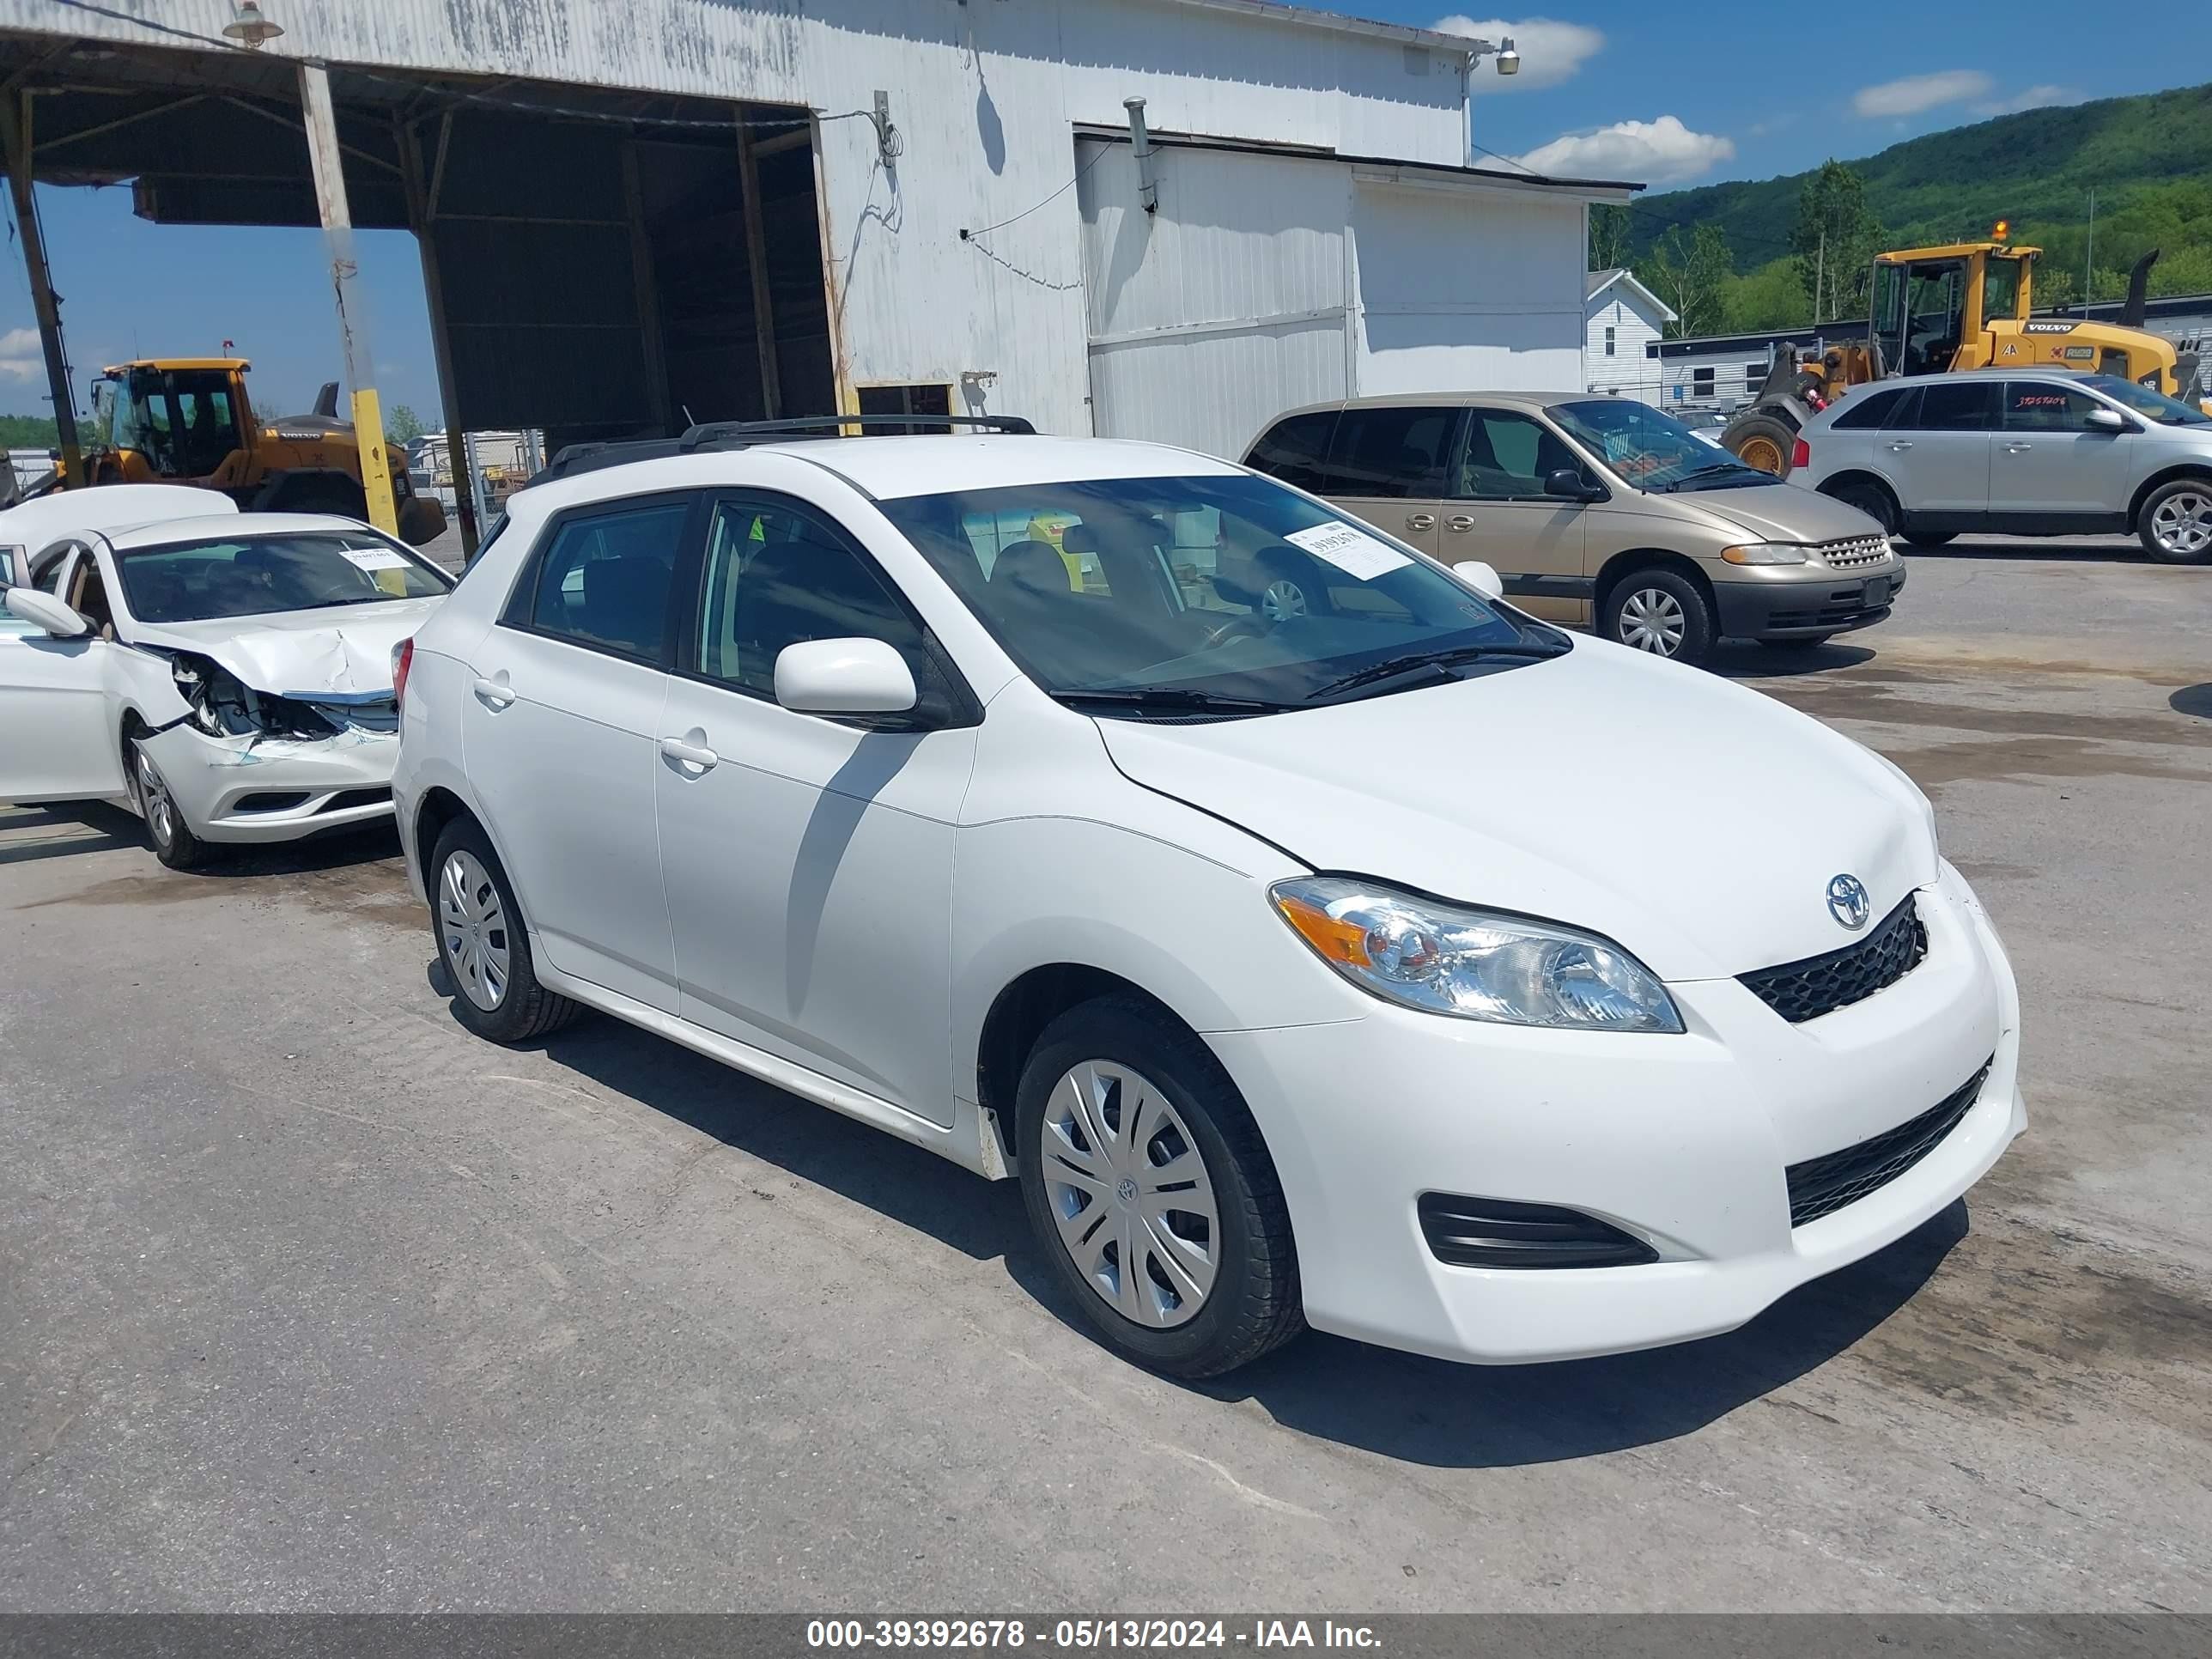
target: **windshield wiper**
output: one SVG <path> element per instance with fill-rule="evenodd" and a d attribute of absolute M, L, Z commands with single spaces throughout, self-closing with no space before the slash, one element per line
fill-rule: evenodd
<path fill-rule="evenodd" d="M 1067 705 L 1091 705 L 1151 710 L 1236 713 L 1274 713 L 1301 706 L 1276 701 L 1213 693 L 1194 688 L 1125 688 L 1073 689 L 1053 692 L 1055 700 Z"/>
<path fill-rule="evenodd" d="M 1418 672 L 1431 671 L 1447 678 L 1457 678 L 1449 674 L 1450 665 L 1489 660 L 1517 661 L 1543 660 L 1565 654 L 1571 647 L 1565 641 L 1534 641 L 1470 645 L 1446 650 L 1407 653 L 1372 664 L 1321 686 L 1309 695 L 1309 702 L 1319 702 L 1338 694 Z"/>

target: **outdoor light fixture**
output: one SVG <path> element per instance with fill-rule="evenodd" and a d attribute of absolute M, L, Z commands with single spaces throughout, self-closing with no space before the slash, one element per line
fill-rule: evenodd
<path fill-rule="evenodd" d="M 264 17 L 255 0 L 237 0 L 236 15 L 233 21 L 224 26 L 222 32 L 224 36 L 250 49 L 258 49 L 267 41 L 285 33 L 282 26 Z"/>
<path fill-rule="evenodd" d="M 1520 60 L 1512 36 L 1504 38 L 1495 59 L 1495 67 L 1498 75 L 1508 76 L 1517 74 L 1520 68 Z"/>

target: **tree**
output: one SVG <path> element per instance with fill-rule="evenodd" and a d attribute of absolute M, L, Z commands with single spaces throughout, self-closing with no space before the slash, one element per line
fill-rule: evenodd
<path fill-rule="evenodd" d="M 1716 333 L 1723 324 L 1725 295 L 1733 275 L 1733 257 L 1723 232 L 1712 223 L 1700 223 L 1685 245 L 1679 225 L 1655 246 L 1641 276 L 1678 315 L 1668 328 L 1670 338 Z"/>
<path fill-rule="evenodd" d="M 1810 302 L 1814 322 L 1868 314 L 1872 262 L 1885 243 L 1886 233 L 1868 204 L 1864 180 L 1853 168 L 1831 159 L 1808 179 L 1801 191 L 1790 243 L 1801 287 Z"/>
<path fill-rule="evenodd" d="M 1588 267 L 1592 272 L 1628 265 L 1632 228 L 1628 208 L 1621 205 L 1598 204 L 1592 208 L 1589 216 Z"/>
<path fill-rule="evenodd" d="M 406 404 L 398 404 L 391 410 L 385 422 L 386 438 L 404 445 L 422 435 L 426 429 L 420 417 Z"/>
<path fill-rule="evenodd" d="M 1802 326 L 1808 321 L 1807 295 L 1799 286 L 1793 260 L 1784 256 L 1732 279 L 1725 286 L 1723 326 L 1729 332 L 1756 332 Z"/>

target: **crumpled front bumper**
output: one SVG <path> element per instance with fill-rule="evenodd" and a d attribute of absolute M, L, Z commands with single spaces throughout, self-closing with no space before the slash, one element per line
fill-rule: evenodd
<path fill-rule="evenodd" d="M 393 811 L 390 786 L 398 747 L 398 734 L 352 728 L 328 738 L 306 739 L 264 736 L 212 737 L 187 720 L 142 740 L 191 832 L 207 841 L 229 842 L 271 842 L 294 840 L 322 831 L 391 818 Z"/>

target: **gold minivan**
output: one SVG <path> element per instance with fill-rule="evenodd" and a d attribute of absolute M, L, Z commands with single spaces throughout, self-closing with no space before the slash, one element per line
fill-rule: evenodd
<path fill-rule="evenodd" d="M 1905 567 L 1877 521 L 1856 508 L 1749 468 L 1658 410 L 1628 398 L 1585 393 L 1483 392 L 1364 398 L 1296 410 L 1277 419 L 1253 445 L 1244 464 L 1314 494 L 1447 564 L 1479 559 L 1494 567 L 1515 605 L 1548 620 L 1593 627 L 1602 637 L 1676 659 L 1701 662 L 1722 637 L 1802 647 L 1883 620 L 1905 581 Z M 1267 605 L 1292 614 L 1307 602 L 1296 570 L 1271 571 Z"/>

